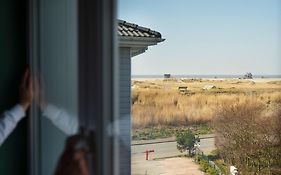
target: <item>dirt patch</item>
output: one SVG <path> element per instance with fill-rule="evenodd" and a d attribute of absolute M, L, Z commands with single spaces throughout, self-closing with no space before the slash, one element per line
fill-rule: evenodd
<path fill-rule="evenodd" d="M 165 159 L 160 161 L 160 163 L 163 167 L 164 173 L 162 173 L 160 174 L 167 175 L 187 175 L 185 174 L 192 175 L 201 175 L 205 174 L 203 172 L 199 170 L 199 165 L 195 163 L 193 159 L 189 158 L 168 158 L 170 159 Z"/>

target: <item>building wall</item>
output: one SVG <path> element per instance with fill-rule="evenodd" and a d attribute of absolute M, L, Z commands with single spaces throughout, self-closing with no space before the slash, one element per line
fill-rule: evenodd
<path fill-rule="evenodd" d="M 19 84 L 26 65 L 26 52 L 27 54 L 26 45 L 26 0 L 1 0 L 0 3 L 0 113 L 2 113 L 18 103 Z M 28 159 L 27 154 L 27 132 L 28 118 L 26 117 L 18 123 L 17 127 L 7 139 L 0 147 L 0 175 L 23 175 L 27 174 Z"/>
<path fill-rule="evenodd" d="M 131 173 L 131 151 L 130 147 L 131 143 L 131 119 L 130 115 L 131 111 L 131 57 L 130 48 L 120 48 L 120 102 L 120 135 L 121 133 L 120 142 L 120 153 L 119 151 L 120 159 L 120 174 L 125 175 L 130 175 Z"/>

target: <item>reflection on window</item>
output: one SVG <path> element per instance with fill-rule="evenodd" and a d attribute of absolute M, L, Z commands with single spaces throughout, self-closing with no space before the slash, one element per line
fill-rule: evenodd
<path fill-rule="evenodd" d="M 35 87 L 37 88 L 38 102 L 41 112 L 39 116 L 41 120 L 40 125 L 40 139 L 39 141 L 41 146 L 40 151 L 42 175 L 48 175 L 53 174 L 59 157 L 63 150 L 65 142 L 67 136 L 75 134 L 78 128 L 78 94 L 77 90 L 78 84 L 77 75 L 78 77 L 77 52 L 77 4 L 76 0 L 64 0 L 60 1 L 52 0 L 40 0 L 40 62 L 39 71 L 35 81 Z"/>

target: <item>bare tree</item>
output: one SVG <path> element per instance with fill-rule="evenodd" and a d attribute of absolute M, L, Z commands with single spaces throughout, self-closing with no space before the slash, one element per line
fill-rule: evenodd
<path fill-rule="evenodd" d="M 265 116 L 265 105 L 256 101 L 249 101 L 242 104 L 235 104 L 228 106 L 224 106 L 218 111 L 213 123 L 213 126 L 216 132 L 216 146 L 218 147 L 221 157 L 230 164 L 234 164 L 241 170 L 258 174 L 264 172 L 271 174 L 271 170 L 278 160 L 281 155 L 280 152 L 280 148 L 277 144 L 280 140 L 280 126 L 279 121 L 281 124 L 280 117 L 280 113 L 270 116 Z"/>

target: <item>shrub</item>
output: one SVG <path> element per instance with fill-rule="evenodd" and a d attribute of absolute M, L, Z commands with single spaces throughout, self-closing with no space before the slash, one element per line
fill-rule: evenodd
<path fill-rule="evenodd" d="M 262 173 L 271 174 L 271 170 L 279 159 L 281 155 L 281 149 L 277 145 L 280 137 L 280 133 L 278 121 L 280 122 L 280 113 L 276 112 L 270 116 L 266 116 L 264 112 L 266 107 L 263 103 L 256 101 L 249 101 L 244 103 L 225 106 L 218 111 L 213 124 L 216 134 L 216 145 L 220 151 L 220 155 L 230 164 L 236 165 L 240 171 L 252 173 Z"/>
<path fill-rule="evenodd" d="M 195 143 L 199 141 L 199 138 L 195 136 L 191 130 L 186 130 L 188 131 L 180 132 L 176 135 L 177 147 L 177 149 L 181 152 L 183 152 L 187 150 L 188 150 L 189 156 L 192 155 L 192 150 L 194 150 L 194 147 Z"/>
<path fill-rule="evenodd" d="M 204 159 L 201 155 L 196 155 L 195 157 L 195 161 L 199 163 L 200 167 L 200 170 L 208 174 L 213 175 L 218 175 L 219 173 L 215 168 L 210 165 L 208 161 Z"/>

